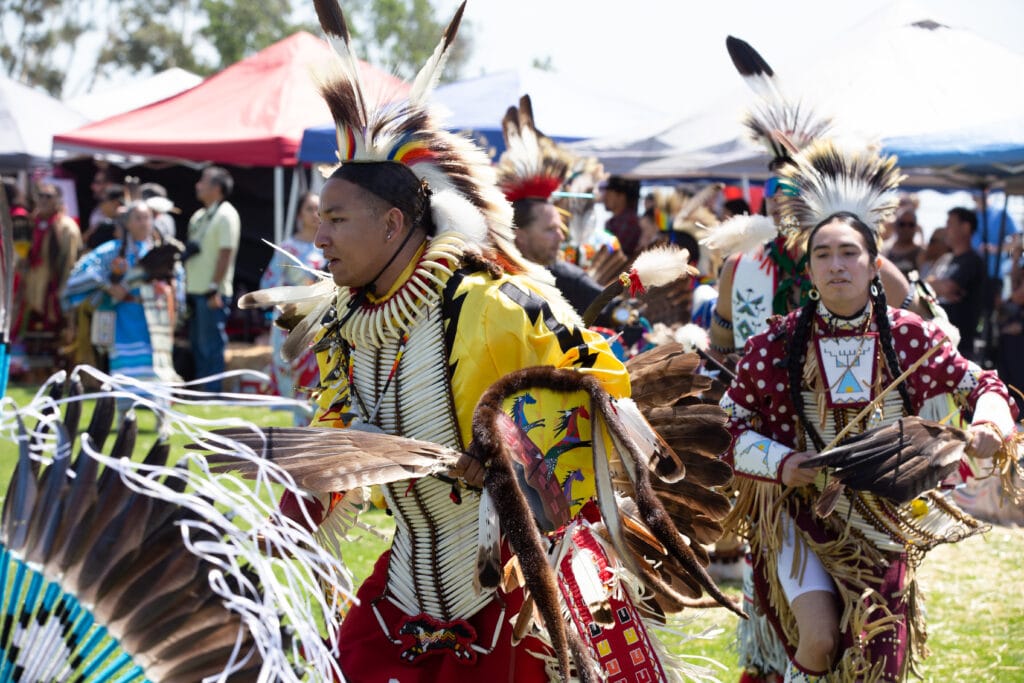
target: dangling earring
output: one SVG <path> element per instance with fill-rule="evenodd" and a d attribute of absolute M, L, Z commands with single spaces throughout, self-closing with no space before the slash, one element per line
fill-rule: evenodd
<path fill-rule="evenodd" d="M 876 281 L 872 281 L 869 288 L 869 291 L 872 298 L 877 298 L 879 293 L 878 286 Z"/>
<path fill-rule="evenodd" d="M 820 298 L 820 293 L 817 288 L 812 286 L 808 291 L 807 295 L 810 300 L 814 301 L 818 301 Z"/>

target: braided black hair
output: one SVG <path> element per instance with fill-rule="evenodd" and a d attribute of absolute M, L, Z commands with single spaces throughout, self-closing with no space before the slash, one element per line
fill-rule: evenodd
<path fill-rule="evenodd" d="M 872 288 L 873 292 L 872 299 L 875 319 L 879 335 L 879 342 L 890 374 L 893 379 L 899 376 L 902 372 L 894 346 L 888 314 L 886 298 L 884 288 L 878 274 L 872 281 Z M 897 386 L 903 403 L 905 414 L 910 415 L 914 413 L 905 380 Z"/>

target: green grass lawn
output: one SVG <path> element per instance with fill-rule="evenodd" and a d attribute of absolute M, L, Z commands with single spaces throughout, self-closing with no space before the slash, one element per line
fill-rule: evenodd
<path fill-rule="evenodd" d="M 1020 634 L 1024 632 L 1024 529 L 996 528 L 986 535 L 936 549 L 925 560 L 918 573 L 926 601 L 932 656 L 925 662 L 922 673 L 926 682 L 966 681 L 1024 682 L 1024 649 Z M 731 648 L 737 617 L 723 609 L 689 611 L 672 622 L 674 629 L 694 633 L 717 627 L 720 632 L 713 637 L 683 644 L 666 642 L 675 653 L 712 658 L 726 666 L 719 677 L 724 681 L 738 680 L 737 659 Z M 358 580 L 363 580 L 388 543 L 371 534 L 357 531 L 344 547 L 344 557 Z M 261 425 L 289 425 L 291 415 L 271 410 L 189 406 L 181 409 L 188 414 L 204 418 L 243 417 Z M 9 441 L 0 441 L 0 492 L 4 492 L 15 462 L 16 449 Z M 152 414 L 141 413 L 138 453 L 143 455 L 156 437 Z M 380 510 L 365 513 L 362 520 L 387 533 L 393 528 L 393 520 Z M 22 387 L 11 387 L 7 395 L 23 406 L 34 392 Z M 727 594 L 739 596 L 739 585 L 725 584 Z M 184 441 L 180 438 L 172 442 L 178 454 Z M 82 421 L 87 424 L 88 410 Z"/>

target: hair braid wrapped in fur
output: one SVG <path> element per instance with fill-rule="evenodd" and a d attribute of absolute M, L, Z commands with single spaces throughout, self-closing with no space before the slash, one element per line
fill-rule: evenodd
<path fill-rule="evenodd" d="M 894 379 L 899 376 L 902 372 L 894 346 L 888 312 L 884 288 L 878 274 L 872 281 L 874 292 L 872 299 L 880 343 L 890 375 Z M 898 387 L 906 415 L 915 415 L 905 382 L 901 382 Z"/>

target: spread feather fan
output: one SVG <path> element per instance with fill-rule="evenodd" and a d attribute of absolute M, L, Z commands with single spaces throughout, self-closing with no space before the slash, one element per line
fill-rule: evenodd
<path fill-rule="evenodd" d="M 936 487 L 947 477 L 956 471 L 965 455 L 969 441 L 967 433 L 960 429 L 911 416 L 902 418 L 891 424 L 868 430 L 848 438 L 840 445 L 811 458 L 800 464 L 802 468 L 830 467 L 836 479 L 852 489 L 871 492 L 901 503 L 909 502 L 922 493 Z"/>
<path fill-rule="evenodd" d="M 319 547 L 309 532 L 276 512 L 272 484 L 299 493 L 294 481 L 271 463 L 253 459 L 253 486 L 231 476 L 211 474 L 203 457 L 193 453 L 177 459 L 167 438 L 174 433 L 245 458 L 245 447 L 203 430 L 201 420 L 172 411 L 136 395 L 141 386 L 123 383 L 84 366 L 66 380 L 62 372 L 49 380 L 27 407 L 19 408 L 6 398 L 0 406 L 0 429 L 16 445 L 17 462 L 7 489 L 0 526 L 0 590 L 4 599 L 0 638 L 0 681 L 141 681 L 332 680 L 339 672 L 320 632 L 335 633 L 339 605 L 322 598 L 321 582 L 334 586 L 340 598 L 351 594 L 351 580 L 342 566 Z M 138 428 L 133 408 L 115 425 L 117 399 L 132 398 L 158 415 L 162 432 L 145 454 L 137 445 Z M 149 395 L 186 402 L 204 402 L 202 394 L 148 386 Z M 88 372 L 101 391 L 83 394 L 81 376 Z"/>

